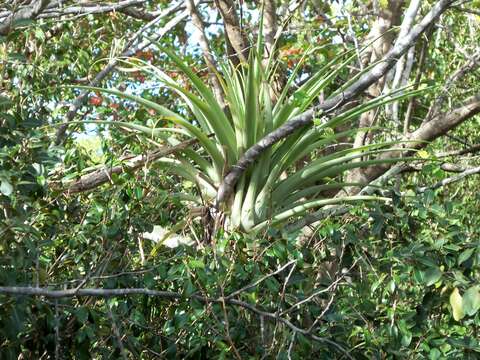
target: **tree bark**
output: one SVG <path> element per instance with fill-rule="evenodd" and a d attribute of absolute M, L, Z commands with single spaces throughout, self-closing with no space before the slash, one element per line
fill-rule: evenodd
<path fill-rule="evenodd" d="M 224 23 L 225 33 L 232 48 L 230 53 L 233 49 L 233 53 L 227 54 L 232 57 L 232 61 L 239 63 L 242 62 L 247 62 L 249 50 L 249 45 L 244 32 L 242 31 L 238 17 L 236 13 L 235 4 L 233 0 L 215 0 L 216 7 L 219 11 Z"/>
<path fill-rule="evenodd" d="M 433 140 L 445 134 L 449 131 L 480 112 L 480 93 L 466 101 L 466 103 L 441 116 L 438 116 L 434 119 L 425 123 L 412 133 L 406 135 L 402 140 L 405 141 L 412 141 L 417 143 L 408 143 L 405 145 L 406 149 L 419 149 L 424 147 Z M 362 177 L 355 180 L 366 184 L 376 179 L 388 170 L 391 166 L 385 165 L 377 166 L 366 168 Z M 379 159 L 398 157 L 401 153 L 397 151 L 391 151 L 383 154 Z"/>
<path fill-rule="evenodd" d="M 362 58 L 362 65 L 365 67 L 376 62 L 385 56 L 390 49 L 394 39 L 391 30 L 392 26 L 398 25 L 401 17 L 401 7 L 404 0 L 394 0 L 388 2 L 388 7 L 380 10 L 380 15 L 373 25 L 372 29 L 367 37 L 366 42 L 373 42 L 368 48 L 366 53 Z M 367 128 L 372 126 L 375 120 L 376 110 L 370 110 L 360 116 L 358 128 Z M 376 97 L 382 94 L 385 82 L 385 76 L 378 81 L 369 86 L 367 92 L 369 96 Z M 368 130 L 361 130 L 356 133 L 353 147 L 356 148 L 365 145 L 365 142 Z M 409 27 L 406 32 L 399 34 L 398 39 L 400 39 L 407 34 L 410 29 Z"/>

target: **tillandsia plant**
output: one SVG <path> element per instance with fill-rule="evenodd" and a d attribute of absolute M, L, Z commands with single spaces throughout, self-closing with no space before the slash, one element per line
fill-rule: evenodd
<path fill-rule="evenodd" d="M 200 193 L 196 201 L 213 207 L 217 189 L 226 172 L 248 148 L 293 117 L 307 110 L 318 98 L 321 92 L 336 94 L 348 85 L 330 91 L 337 77 L 357 55 L 354 51 L 341 54 L 331 60 L 300 86 L 294 84 L 305 59 L 318 48 L 308 50 L 293 70 L 276 102 L 272 102 L 270 81 L 277 70 L 272 59 L 266 64 L 260 56 L 262 47 L 260 40 L 256 48 L 251 50 L 248 63 L 239 65 L 223 64 L 217 76 L 223 88 L 225 107 L 217 100 L 213 91 L 182 59 L 169 49 L 161 49 L 192 84 L 192 92 L 154 65 L 137 60 L 124 61 L 130 65 L 145 72 L 179 95 L 188 107 L 190 114 L 184 115 L 174 112 L 155 102 L 114 89 L 86 88 L 91 90 L 100 91 L 131 100 L 156 112 L 163 120 L 173 123 L 175 127 L 154 128 L 123 122 L 105 122 L 113 125 L 129 127 L 150 136 L 159 136 L 171 144 L 180 142 L 178 135 L 196 139 L 198 143 L 197 150 L 188 149 L 159 160 L 160 164 L 181 177 L 196 184 Z M 219 210 L 226 215 L 226 226 L 248 232 L 257 231 L 298 218 L 310 211 L 328 205 L 347 202 L 377 200 L 387 201 L 387 198 L 372 196 L 332 196 L 332 191 L 359 184 L 342 182 L 342 176 L 347 170 L 382 163 L 393 163 L 407 158 L 374 159 L 376 155 L 391 149 L 395 142 L 386 142 L 326 152 L 327 148 L 334 149 L 334 145 L 342 139 L 351 138 L 359 129 L 337 132 L 338 127 L 358 119 L 359 115 L 374 108 L 415 95 L 424 90 L 407 91 L 401 90 L 375 98 L 349 109 L 338 108 L 335 114 L 324 117 L 319 112 L 315 125 L 298 130 L 286 140 L 275 145 L 266 151 L 254 165 L 246 171 L 237 185 L 235 191 Z M 299 169 L 299 161 L 309 156 L 311 160 Z M 184 198 L 195 201 L 191 195 Z M 175 135 L 166 136 L 167 131 Z"/>

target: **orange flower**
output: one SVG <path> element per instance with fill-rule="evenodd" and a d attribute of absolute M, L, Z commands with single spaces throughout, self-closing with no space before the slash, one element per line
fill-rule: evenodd
<path fill-rule="evenodd" d="M 136 57 L 147 61 L 150 61 L 154 59 L 154 55 L 152 51 L 150 50 L 144 51 L 138 50 L 135 54 Z"/>
<path fill-rule="evenodd" d="M 298 48 L 288 48 L 280 50 L 280 55 L 281 57 L 285 57 L 297 55 L 301 53 L 302 51 L 302 49 Z"/>
<path fill-rule="evenodd" d="M 102 104 L 103 100 L 104 99 L 100 96 L 91 96 L 89 99 L 89 103 L 94 106 L 100 106 Z"/>

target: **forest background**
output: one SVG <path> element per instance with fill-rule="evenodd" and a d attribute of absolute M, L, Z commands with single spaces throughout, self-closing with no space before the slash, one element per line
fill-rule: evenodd
<path fill-rule="evenodd" d="M 179 0 L 120 0 L 116 1 L 6 0 L 0 8 L 0 359 L 178 358 L 379 359 L 476 359 L 479 355 L 480 296 L 479 187 L 479 120 L 480 5 L 479 1 L 379 0 L 366 1 L 302 0 Z"/>

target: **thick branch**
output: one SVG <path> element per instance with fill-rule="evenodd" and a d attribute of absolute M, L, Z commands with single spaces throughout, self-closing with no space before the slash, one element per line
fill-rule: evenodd
<path fill-rule="evenodd" d="M 241 28 L 239 20 L 235 10 L 235 2 L 232 0 L 215 0 L 215 4 L 219 11 L 223 20 L 226 34 L 227 40 L 231 45 L 233 47 L 234 53 L 229 55 L 233 56 L 241 62 L 246 62 L 248 58 L 248 54 L 249 50 L 247 38 Z"/>
<path fill-rule="evenodd" d="M 414 141 L 406 145 L 407 148 L 418 149 L 426 146 L 430 142 L 443 135 L 480 112 L 480 94 L 477 94 L 464 104 L 441 116 L 438 116 L 434 119 L 422 125 L 415 131 L 404 137 L 403 140 Z M 363 179 L 356 179 L 368 183 L 384 173 L 389 168 L 386 164 L 368 168 L 363 172 Z M 390 158 L 400 155 L 395 151 L 383 153 L 382 158 Z"/>
<path fill-rule="evenodd" d="M 123 0 L 115 3 L 107 3 L 83 2 L 79 5 L 63 6 L 61 1 L 53 1 L 48 4 L 41 13 L 34 17 L 28 18 L 32 20 L 37 19 L 54 18 L 58 18 L 66 16 L 78 16 L 92 14 L 99 14 L 113 12 L 117 11 L 134 18 L 145 21 L 152 21 L 162 13 L 162 10 L 152 11 L 150 12 L 136 6 L 147 4 L 147 0 Z M 0 27 L 6 22 L 7 18 L 14 14 L 10 11 L 0 11 Z M 27 9 L 24 7 L 20 9 Z M 12 27 L 8 30 L 11 31 Z"/>
<path fill-rule="evenodd" d="M 122 0 L 124 1 L 119 1 L 115 4 L 104 4 L 86 3 L 81 5 L 64 7 L 62 8 L 59 3 L 57 7 L 49 7 L 37 18 L 48 18 L 59 17 L 67 15 L 78 15 L 97 14 L 110 12 L 115 11 L 120 11 L 129 7 L 143 4 L 147 1 L 143 0 Z"/>
<path fill-rule="evenodd" d="M 438 158 L 442 157 L 456 156 L 474 153 L 480 151 L 480 144 L 475 144 L 465 149 L 464 149 L 445 152 L 440 153 L 435 156 Z"/>
<path fill-rule="evenodd" d="M 110 181 L 112 174 L 120 174 L 126 171 L 134 171 L 141 168 L 148 163 L 177 152 L 183 150 L 197 142 L 197 139 L 192 139 L 171 147 L 163 147 L 158 150 L 150 152 L 145 155 L 140 155 L 126 160 L 123 164 L 111 167 L 105 167 L 83 176 L 79 179 L 68 185 L 64 192 L 73 193 L 78 193 L 94 189 Z"/>
<path fill-rule="evenodd" d="M 429 109 L 427 116 L 424 118 L 423 123 L 425 123 L 433 119 L 441 109 L 447 98 L 451 89 L 455 83 L 462 79 L 479 65 L 480 65 L 480 50 L 478 50 L 474 53 L 473 53 L 466 63 L 463 64 L 448 78 L 440 92 L 440 94 L 435 100 Z"/>
<path fill-rule="evenodd" d="M 427 28 L 431 24 L 453 3 L 453 0 L 439 0 L 432 8 L 428 14 L 424 17 L 420 23 L 413 27 L 409 33 L 404 37 L 397 40 L 394 47 L 387 53 L 383 60 L 362 76 L 342 93 L 328 99 L 324 103 L 293 118 L 280 127 L 266 136 L 257 143 L 247 150 L 237 163 L 232 167 L 220 186 L 217 196 L 216 203 L 217 207 L 226 200 L 233 191 L 235 185 L 243 173 L 264 151 L 277 142 L 287 137 L 297 130 L 307 125 L 311 125 L 316 114 L 320 112 L 329 113 L 338 106 L 347 103 L 359 95 L 372 84 L 379 80 L 390 69 L 394 66 L 398 58 L 404 54 L 415 42 Z"/>
<path fill-rule="evenodd" d="M 271 55 L 274 50 L 275 40 L 275 36 L 277 32 L 277 27 L 276 4 L 276 0 L 263 0 L 264 12 L 264 27 L 263 31 L 265 40 L 265 52 L 264 56 L 267 58 Z"/>
<path fill-rule="evenodd" d="M 390 29 L 400 23 L 403 0 L 392 0 L 388 2 L 388 6 L 380 6 L 378 18 L 374 22 L 370 31 L 366 39 L 366 43 L 371 43 L 363 54 L 358 54 L 361 59 L 360 64 L 362 69 L 374 64 L 385 56 L 391 48 L 394 40 L 394 34 Z M 377 111 L 373 109 L 361 114 L 358 123 L 358 130 L 355 136 L 353 147 L 357 148 L 366 144 L 367 136 L 369 132 L 368 130 L 373 124 L 377 117 Z M 387 74 L 372 84 L 366 89 L 369 96 L 376 97 L 381 95 L 384 90 Z M 400 31 L 397 37 L 399 39 L 408 34 L 412 27 L 404 24 L 409 22 L 410 17 L 405 14 Z M 397 61 L 396 66 L 401 62 L 402 57 Z M 354 33 L 352 28 L 351 32 Z"/>
<path fill-rule="evenodd" d="M 138 9 L 133 7 L 129 7 L 120 10 L 118 11 L 128 16 L 141 20 L 147 21 L 151 21 L 155 19 L 159 14 L 159 12 L 148 12 L 142 9 Z"/>
<path fill-rule="evenodd" d="M 395 66 L 395 73 L 391 88 L 392 91 L 396 90 L 401 87 L 405 86 L 409 77 L 413 60 L 413 56 L 414 48 L 410 48 L 407 56 L 402 56 Z M 401 38 L 409 32 L 417 15 L 421 2 L 420 0 L 412 0 L 405 14 L 398 37 Z M 391 105 L 393 118 L 397 123 L 399 120 L 399 102 L 397 101 Z"/>
<path fill-rule="evenodd" d="M 471 168 L 465 170 L 459 174 L 448 178 L 446 178 L 438 182 L 431 186 L 422 187 L 418 189 L 418 192 L 423 192 L 429 189 L 430 189 L 434 190 L 446 185 L 457 182 L 461 180 L 470 175 L 472 175 L 480 173 L 480 165 L 479 167 L 475 167 Z"/>

